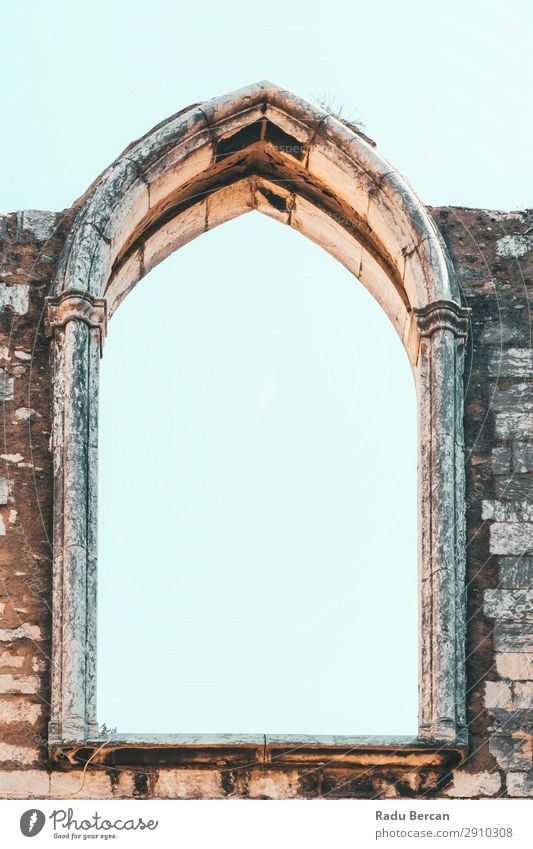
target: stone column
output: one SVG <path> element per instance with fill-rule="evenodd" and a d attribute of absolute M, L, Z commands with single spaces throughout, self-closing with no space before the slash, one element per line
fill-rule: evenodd
<path fill-rule="evenodd" d="M 465 730 L 465 648 L 465 500 L 463 402 L 463 363 L 469 311 L 451 301 L 438 301 L 415 312 L 420 335 L 420 346 L 417 370 L 419 409 L 419 512 L 420 650 L 420 702 L 419 737 L 445 742 L 464 739 Z"/>
<path fill-rule="evenodd" d="M 54 475 L 52 677 L 51 721 L 49 731 L 50 741 L 79 741 L 99 733 L 96 718 L 96 520 L 98 377 L 99 361 L 106 329 L 106 301 L 72 290 L 47 300 L 46 331 L 52 340 L 53 419 L 52 440 Z"/>

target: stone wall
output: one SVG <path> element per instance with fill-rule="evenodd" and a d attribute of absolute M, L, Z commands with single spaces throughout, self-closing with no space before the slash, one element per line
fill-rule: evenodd
<path fill-rule="evenodd" d="M 465 762 L 451 772 L 430 764 L 414 767 L 408 763 L 356 766 L 323 765 L 313 770 L 267 764 L 248 768 L 166 767 L 116 768 L 91 764 L 87 770 L 63 771 L 49 761 L 46 746 L 50 688 L 52 475 L 50 445 L 50 397 L 49 343 L 43 332 L 43 305 L 73 214 L 27 211 L 0 217 L 0 317 L 0 396 L 4 405 L 0 481 L 0 797 L 147 798 L 275 798 L 520 797 L 533 796 L 533 512 L 531 482 L 533 475 L 533 399 L 530 304 L 533 263 L 533 211 L 511 213 L 445 208 L 431 211 L 452 255 L 462 286 L 465 303 L 473 310 L 465 381 L 465 427 L 467 454 L 468 710 L 470 749 Z"/>

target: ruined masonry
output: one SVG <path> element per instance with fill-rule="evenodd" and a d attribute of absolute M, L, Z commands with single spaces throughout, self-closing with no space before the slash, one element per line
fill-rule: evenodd
<path fill-rule="evenodd" d="M 66 505 L 54 504 L 54 449 L 59 450 L 53 423 L 53 398 L 60 399 L 51 358 L 60 333 L 83 326 L 84 339 L 99 352 L 104 342 L 106 321 L 132 286 L 154 265 L 186 241 L 235 215 L 256 209 L 301 230 L 349 265 L 357 249 L 359 266 L 350 266 L 383 304 L 408 348 L 414 368 L 428 331 L 424 304 L 415 325 L 417 283 L 397 274 L 422 247 L 404 238 L 408 224 L 384 225 L 386 213 L 377 211 L 382 191 L 393 199 L 404 191 L 392 166 L 374 177 L 382 162 L 369 138 L 267 82 L 223 98 L 184 110 L 131 146 L 71 209 L 60 212 L 26 210 L 0 216 L 0 395 L 3 413 L 0 491 L 0 798 L 442 798 L 533 797 L 533 398 L 530 300 L 533 280 L 533 210 L 506 212 L 448 207 L 409 211 L 415 221 L 425 214 L 452 263 L 449 273 L 458 281 L 462 306 L 441 305 L 438 328 L 451 329 L 464 348 L 464 420 L 466 618 L 457 657 L 464 655 L 467 732 L 456 760 L 443 760 L 436 749 L 397 752 L 362 749 L 359 757 L 314 755 L 313 766 L 269 749 L 237 756 L 222 746 L 204 758 L 200 747 L 189 760 L 178 745 L 151 759 L 132 747 L 125 761 L 115 751 L 92 759 L 84 775 L 81 769 L 96 747 L 53 748 L 54 741 L 91 734 L 91 693 L 82 711 L 68 707 L 64 680 L 82 664 L 89 681 L 91 660 L 66 639 L 68 619 L 53 623 L 60 577 L 51 570 L 59 555 L 58 520 L 67 535 Z M 110 180 L 126 211 L 116 226 L 112 217 L 102 225 L 87 213 L 99 190 L 104 198 Z M 360 189 L 361 209 L 342 192 L 349 166 Z M 97 231 L 106 238 L 91 247 L 89 272 L 75 251 Z M 373 262 L 395 285 L 383 296 L 368 269 Z M 103 294 L 77 282 L 96 270 L 108 287 Z M 340 138 L 347 163 L 341 180 L 330 151 Z M 64 470 L 63 498 L 75 498 Z M 67 271 L 79 277 L 57 288 Z M 87 371 L 98 368 L 89 347 Z M 57 640 L 63 640 L 61 660 Z"/>

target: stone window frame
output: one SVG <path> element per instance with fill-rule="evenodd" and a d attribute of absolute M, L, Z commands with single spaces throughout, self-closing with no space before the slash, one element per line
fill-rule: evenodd
<path fill-rule="evenodd" d="M 465 710 L 465 546 L 463 364 L 470 312 L 461 305 L 459 286 L 445 246 L 426 209 L 400 174 L 376 152 L 374 143 L 358 130 L 273 84 L 266 81 L 179 112 L 129 147 L 88 190 L 67 238 L 45 312 L 45 332 L 50 337 L 53 391 L 52 436 L 54 479 L 53 560 L 53 624 L 49 753 L 53 760 L 74 765 L 85 763 L 228 764 L 317 764 L 332 759 L 347 764 L 450 764 L 463 757 L 467 746 Z M 402 340 L 414 372 L 418 398 L 419 586 L 419 728 L 417 737 L 282 737 L 100 734 L 96 716 L 96 635 L 98 371 L 109 317 L 138 280 L 173 251 L 211 227 L 255 209 L 303 232 L 339 259 L 381 304 Z"/>

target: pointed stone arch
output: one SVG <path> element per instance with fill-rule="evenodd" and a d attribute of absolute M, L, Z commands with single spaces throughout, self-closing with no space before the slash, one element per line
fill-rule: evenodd
<path fill-rule="evenodd" d="M 128 147 L 90 188 L 68 235 L 47 307 L 46 328 L 52 340 L 54 394 L 53 439 L 55 487 L 52 717 L 49 738 L 53 746 L 99 740 L 95 701 L 97 391 L 99 359 L 106 331 L 106 322 L 137 281 L 177 248 L 209 229 L 248 211 L 258 210 L 302 232 L 342 262 L 379 302 L 402 340 L 416 376 L 419 412 L 420 736 L 409 745 L 456 746 L 464 743 L 464 506 L 462 361 L 469 314 L 461 305 L 457 280 L 440 235 L 421 201 L 363 133 L 279 87 L 265 82 L 181 111 Z"/>

